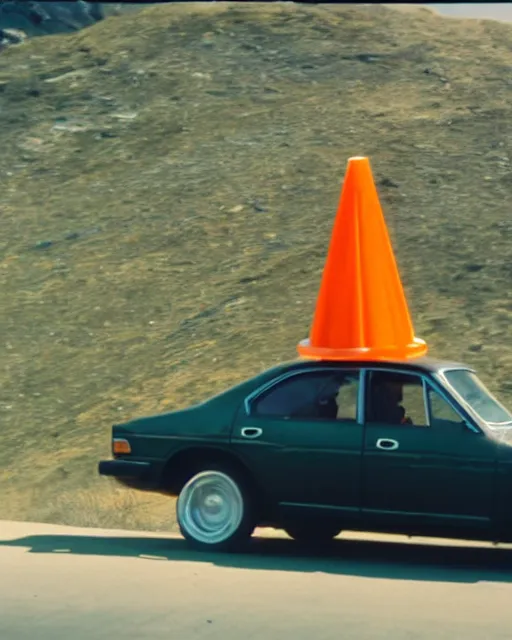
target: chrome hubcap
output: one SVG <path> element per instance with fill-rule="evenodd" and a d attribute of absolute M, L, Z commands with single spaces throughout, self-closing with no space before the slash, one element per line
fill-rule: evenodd
<path fill-rule="evenodd" d="M 183 530 L 194 539 L 199 542 L 209 544 L 221 543 L 233 535 L 239 527 L 243 517 L 244 507 L 242 495 L 236 483 L 228 475 L 215 471 L 205 471 L 198 474 L 188 481 L 180 493 L 177 504 L 177 513 L 179 522 Z"/>

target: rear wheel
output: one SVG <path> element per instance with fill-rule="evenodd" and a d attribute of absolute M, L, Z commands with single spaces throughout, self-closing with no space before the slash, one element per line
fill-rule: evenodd
<path fill-rule="evenodd" d="M 339 526 L 332 523 L 307 522 L 289 523 L 285 528 L 286 533 L 297 542 L 304 544 L 316 544 L 329 542 L 333 540 L 336 536 L 340 534 L 341 530 Z"/>
<path fill-rule="evenodd" d="M 194 474 L 185 484 L 179 494 L 176 505 L 177 519 L 181 534 L 194 547 L 201 550 L 224 551 L 236 550 L 251 537 L 255 527 L 254 514 L 251 495 L 243 480 L 230 471 L 211 465 Z"/>

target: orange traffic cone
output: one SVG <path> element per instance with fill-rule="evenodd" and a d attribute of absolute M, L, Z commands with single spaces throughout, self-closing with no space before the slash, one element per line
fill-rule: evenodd
<path fill-rule="evenodd" d="M 407 303 L 368 159 L 363 157 L 354 157 L 349 160 L 324 271 L 309 339 L 301 341 L 297 347 L 299 355 L 308 358 L 331 360 L 370 360 L 409 359 L 422 356 L 428 351 L 425 341 L 415 337 Z"/>

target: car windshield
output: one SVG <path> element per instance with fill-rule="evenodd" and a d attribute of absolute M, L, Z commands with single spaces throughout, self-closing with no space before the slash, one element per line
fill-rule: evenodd
<path fill-rule="evenodd" d="M 452 388 L 477 415 L 491 427 L 512 427 L 512 414 L 507 411 L 493 396 L 473 372 L 463 369 L 458 370 L 449 370 L 444 372 L 444 376 Z"/>

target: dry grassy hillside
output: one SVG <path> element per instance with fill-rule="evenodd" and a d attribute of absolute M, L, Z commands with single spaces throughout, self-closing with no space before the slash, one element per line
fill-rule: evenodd
<path fill-rule="evenodd" d="M 512 134 L 511 25 L 443 18 L 426 11 L 402 13 L 382 6 L 326 7 L 218 4 L 210 6 L 157 5 L 139 13 L 110 18 L 77 34 L 37 38 L 0 55 L 0 275 L 1 279 L 0 460 L 1 518 L 152 528 L 171 527 L 174 507 L 165 500 L 115 491 L 96 471 L 97 460 L 108 454 L 112 422 L 191 403 L 295 353 L 296 342 L 307 335 L 347 157 L 356 154 L 370 155 L 418 334 L 429 341 L 432 354 L 470 362 L 502 400 L 512 405 L 512 214 Z"/>

